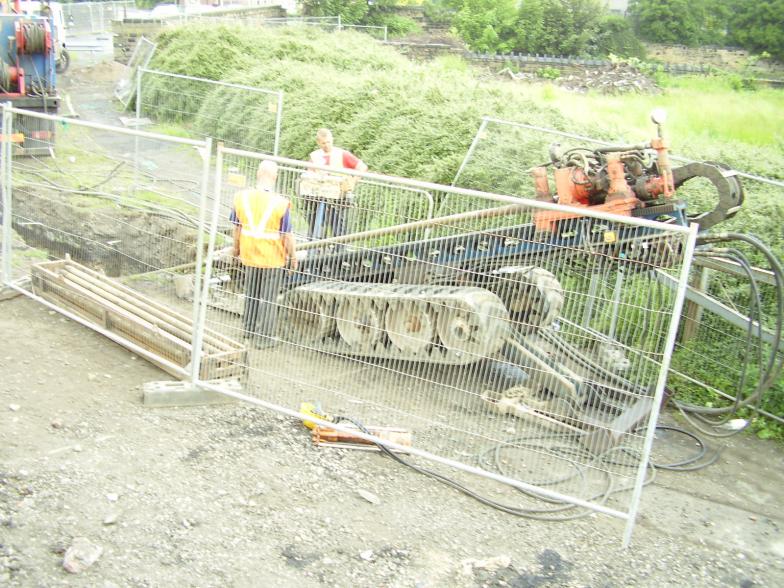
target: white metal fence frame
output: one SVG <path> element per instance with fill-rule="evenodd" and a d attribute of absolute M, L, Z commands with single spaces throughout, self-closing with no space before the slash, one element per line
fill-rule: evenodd
<path fill-rule="evenodd" d="M 492 472 L 415 448 L 408 448 L 360 433 L 360 437 L 388 445 L 391 449 L 405 450 L 412 454 L 474 474 L 502 482 L 516 488 L 533 492 L 541 496 L 592 509 L 627 521 L 623 544 L 628 545 L 631 539 L 647 468 L 657 420 L 662 399 L 670 357 L 677 333 L 678 317 L 682 306 L 697 233 L 696 224 L 688 228 L 669 225 L 666 230 L 683 235 L 686 240 L 682 263 L 678 278 L 679 286 L 674 301 L 659 372 L 652 400 L 652 406 L 647 422 L 643 449 L 636 477 L 628 512 L 621 511 Z M 487 201 L 489 205 L 512 204 L 529 206 L 533 209 L 576 212 L 593 218 L 627 222 L 635 226 L 662 229 L 662 224 L 640 219 L 633 219 L 589 211 L 578 210 L 547 203 L 533 202 L 514 197 L 457 188 L 451 188 L 404 178 L 393 178 L 376 174 L 344 170 L 346 174 L 359 177 L 363 180 L 386 182 L 393 180 L 401 185 L 431 192 L 447 189 L 454 193 Z M 218 145 L 216 160 L 213 209 L 204 283 L 210 283 L 212 267 L 216 252 L 214 238 L 219 221 L 220 207 L 220 195 L 223 185 L 223 161 L 225 156 L 244 157 L 253 160 L 269 159 L 289 168 L 306 165 L 310 168 L 325 171 L 330 169 L 278 157 L 266 157 L 259 154 L 225 147 Z M 205 388 L 254 403 L 293 417 L 304 418 L 301 414 L 287 407 L 246 394 L 241 394 L 216 384 L 204 384 Z M 205 287 L 202 291 L 203 305 L 206 309 L 208 292 Z M 340 426 L 333 423 L 322 422 L 314 421 L 342 431 Z M 340 238 L 331 241 L 339 242 Z"/>
<path fill-rule="evenodd" d="M 13 255 L 12 230 L 14 212 L 12 168 L 14 159 L 12 141 L 3 141 L 1 147 L 0 176 L 2 191 L 2 247 L 0 251 L 2 262 L 2 284 L 55 310 L 83 325 L 96 331 L 159 365 L 163 365 L 171 373 L 179 373 L 183 379 L 198 380 L 201 357 L 192 354 L 190 366 L 179 366 L 122 337 L 111 331 L 89 322 L 75 313 L 51 303 L 22 285 L 14 277 L 12 266 Z M 74 127 L 106 131 L 145 140 L 158 141 L 175 146 L 188 146 L 196 149 L 202 161 L 201 176 L 199 180 L 198 225 L 195 229 L 197 239 L 195 247 L 196 254 L 195 265 L 200 268 L 203 262 L 204 240 L 207 227 L 205 212 L 208 208 L 209 176 L 211 172 L 212 139 L 196 140 L 169 136 L 82 120 L 77 120 L 16 108 L 6 102 L 2 107 L 2 137 L 9 137 L 14 133 L 13 116 L 19 116 Z M 201 309 L 198 296 L 194 296 L 192 306 L 192 318 L 194 326 L 199 323 Z M 201 348 L 200 340 L 205 330 L 196 328 L 194 332 L 193 348 Z M 194 292 L 201 290 L 202 273 L 194 272 Z"/>
<path fill-rule="evenodd" d="M 135 8 L 135 0 L 112 0 L 104 2 L 68 2 L 61 5 L 68 33 L 72 36 L 108 32 L 111 28 L 111 22 L 123 17 L 127 10 Z"/>
<path fill-rule="evenodd" d="M 565 131 L 502 119 L 489 116 L 484 116 L 460 165 L 451 185 L 456 186 L 475 153 L 480 141 L 487 135 L 488 127 L 494 124 L 503 127 L 520 129 L 600 146 L 613 146 L 618 144 L 612 142 Z M 759 341 L 759 345 L 773 343 L 773 332 L 762 326 L 757 333 L 757 323 L 742 314 L 736 309 L 723 304 L 693 286 L 688 286 L 685 295 L 688 302 L 700 306 L 702 311 L 712 314 L 726 322 L 727 326 L 746 330 L 753 325 L 753 337 Z M 732 266 L 732 264 L 711 258 L 695 257 L 694 266 L 704 269 L 711 268 L 746 278 L 745 273 Z M 704 389 L 728 400 L 733 401 L 735 397 L 714 387 L 708 382 L 701 381 L 688 374 L 673 368 L 671 373 Z M 784 181 L 774 179 L 738 170 L 731 170 L 734 175 L 756 183 L 784 189 Z M 769 272 L 751 266 L 750 270 L 761 283 L 774 284 L 772 276 Z M 784 418 L 766 411 L 758 406 L 749 405 L 755 412 L 780 422 L 784 422 Z M 685 164 L 695 163 L 695 160 L 670 154 L 670 160 Z M 675 288 L 676 284 L 673 280 L 664 276 L 659 276 L 660 282 L 670 288 Z M 781 341 L 778 353 L 784 353 L 784 341 Z M 676 340 L 675 349 L 681 348 Z M 618 283 L 616 291 L 623 285 Z"/>
<path fill-rule="evenodd" d="M 565 138 L 574 139 L 602 146 L 613 146 L 618 144 L 595 138 L 545 127 L 501 119 L 488 116 L 484 116 L 468 150 L 461 163 L 451 184 L 456 187 L 460 177 L 488 126 L 491 123 L 535 131 Z M 734 170 L 737 176 L 784 188 L 784 181 L 777 180 L 736 170 Z M 695 160 L 673 155 L 669 155 L 671 160 L 683 163 L 695 163 Z"/>
<path fill-rule="evenodd" d="M 272 132 L 273 140 L 272 145 L 264 148 L 259 146 L 243 145 L 237 138 L 212 136 L 215 141 L 223 141 L 230 145 L 235 145 L 245 148 L 254 148 L 265 153 L 277 155 L 279 149 L 283 109 L 284 91 L 273 90 L 196 77 L 149 69 L 145 66 L 136 68 L 136 87 L 134 95 L 136 96 L 136 120 L 141 120 L 145 116 L 143 99 L 144 93 L 144 76 L 156 76 L 192 82 L 203 85 L 209 88 L 224 88 L 228 90 L 237 90 L 245 93 L 269 96 L 275 101 L 269 103 L 268 110 L 275 112 L 275 124 Z M 242 126 L 246 130 L 253 126 L 247 123 Z M 197 112 L 188 113 L 195 117 Z M 220 117 L 222 113 L 218 112 L 216 118 Z M 209 89 L 205 94 L 209 94 Z"/>

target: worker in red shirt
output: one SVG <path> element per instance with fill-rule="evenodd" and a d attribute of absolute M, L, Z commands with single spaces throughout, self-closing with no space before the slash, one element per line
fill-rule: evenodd
<path fill-rule="evenodd" d="M 239 258 L 245 269 L 245 302 L 243 316 L 244 337 L 252 339 L 255 347 L 260 349 L 274 345 L 277 341 L 276 333 L 277 313 L 277 298 L 282 285 L 284 268 L 288 260 L 292 270 L 297 270 L 296 245 L 291 229 L 289 200 L 275 192 L 278 167 L 275 162 L 263 160 L 257 169 L 257 189 L 242 190 L 235 195 L 231 218 L 234 228 L 234 256 Z"/>
<path fill-rule="evenodd" d="M 339 236 L 347 233 L 348 212 L 353 200 L 353 190 L 358 179 L 354 176 L 347 176 L 341 186 L 341 198 L 317 204 L 323 205 L 323 219 L 320 219 L 319 206 L 310 205 L 306 211 L 308 218 L 308 238 L 322 238 L 327 227 L 331 228 L 332 236 Z M 336 170 L 349 169 L 363 172 L 368 170 L 368 166 L 349 151 L 334 146 L 334 140 L 331 131 L 325 128 L 321 128 L 317 131 L 316 139 L 319 149 L 314 151 L 310 154 L 310 161 L 316 164 L 326 166 Z"/>

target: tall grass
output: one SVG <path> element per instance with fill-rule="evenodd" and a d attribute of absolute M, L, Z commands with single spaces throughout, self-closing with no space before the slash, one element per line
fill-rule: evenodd
<path fill-rule="evenodd" d="M 783 148 L 784 142 L 784 91 L 771 88 L 759 88 L 755 90 L 738 90 L 733 88 L 733 79 L 721 76 L 702 77 L 692 76 L 666 76 L 662 78 L 663 92 L 659 95 L 638 94 L 610 96 L 597 93 L 575 94 L 554 86 L 530 86 L 522 91 L 559 109 L 563 114 L 576 121 L 590 121 L 622 135 L 647 136 L 650 132 L 649 112 L 656 107 L 664 107 L 670 113 L 667 127 L 676 149 L 681 138 L 688 137 L 691 142 L 740 142 L 751 146 Z"/>

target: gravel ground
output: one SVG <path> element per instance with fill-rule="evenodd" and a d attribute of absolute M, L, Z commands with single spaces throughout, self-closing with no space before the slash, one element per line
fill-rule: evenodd
<path fill-rule="evenodd" d="M 161 371 L 99 335 L 21 296 L 0 305 L 0 396 L 0 585 L 21 586 L 319 586 L 782 586 L 784 462 L 780 446 L 750 438 L 732 438 L 715 466 L 690 474 L 662 472 L 646 491 L 632 546 L 626 551 L 620 546 L 624 523 L 598 514 L 567 523 L 537 522 L 502 514 L 374 453 L 314 447 L 301 423 L 242 403 L 204 407 L 152 409 L 141 406 L 141 384 L 167 378 Z"/>

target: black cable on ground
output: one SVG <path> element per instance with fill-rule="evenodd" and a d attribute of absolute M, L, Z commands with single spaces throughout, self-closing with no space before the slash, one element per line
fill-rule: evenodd
<path fill-rule="evenodd" d="M 737 386 L 733 405 L 719 408 L 708 407 L 674 401 L 675 405 L 691 425 L 707 435 L 725 437 L 735 434 L 746 426 L 725 434 L 703 429 L 695 420 L 714 427 L 724 423 L 742 407 L 760 408 L 764 394 L 775 384 L 784 366 L 784 354 L 780 351 L 784 326 L 784 270 L 780 261 L 767 246 L 754 236 L 736 233 L 721 233 L 713 235 L 703 235 L 698 238 L 698 244 L 710 246 L 702 249 L 698 254 L 728 258 L 738 263 L 749 278 L 752 290 L 750 306 L 752 310 L 756 310 L 756 333 L 760 342 L 758 346 L 758 357 L 761 371 L 758 383 L 753 392 L 744 398 L 742 390 L 745 379 Z M 766 363 L 762 358 L 762 303 L 758 284 L 746 255 L 734 248 L 712 248 L 713 243 L 727 243 L 741 241 L 752 246 L 766 258 L 774 276 L 776 296 L 776 321 L 771 344 L 771 351 Z M 747 334 L 747 350 L 751 345 L 754 323 L 752 315 Z M 710 420 L 710 416 L 724 418 L 718 421 Z"/>
<path fill-rule="evenodd" d="M 581 507 L 566 503 L 554 508 L 525 508 L 504 504 L 481 495 L 452 479 L 436 472 L 409 462 L 405 460 L 381 443 L 376 443 L 382 453 L 400 463 L 422 474 L 432 478 L 461 492 L 483 504 L 511 515 L 538 520 L 553 521 L 573 520 L 590 515 L 593 511 L 586 509 L 574 514 L 556 516 L 560 513 Z M 630 487 L 614 487 L 612 473 L 600 468 L 593 468 L 605 476 L 606 482 L 604 488 L 582 500 L 591 501 L 597 500 L 596 504 L 604 504 L 612 494 L 631 489 Z M 572 462 L 578 471 L 573 476 L 578 475 L 585 481 L 584 468 L 591 467 L 591 463 L 602 463 L 610 455 L 621 451 L 625 452 L 634 451 L 627 447 L 617 446 L 592 457 L 592 462 L 585 466 Z M 351 423 L 365 434 L 371 434 L 361 422 L 347 416 L 336 416 L 332 421 L 337 423 L 343 421 Z M 516 488 L 521 492 L 535 498 L 553 503 L 557 501 L 534 492 Z M 649 460 L 648 467 L 651 471 L 650 477 L 644 481 L 644 486 L 652 483 L 655 478 L 656 469 Z M 539 481 L 542 486 L 568 481 L 570 476 L 554 481 Z M 497 457 L 499 445 L 482 453 L 494 453 Z M 569 446 L 563 446 L 564 451 L 574 452 L 576 448 Z M 504 476 L 504 470 L 498 461 L 496 469 Z M 521 438 L 533 443 L 534 438 Z M 557 434 L 551 438 L 560 438 Z M 541 446 L 540 449 L 552 449 Z M 543 438 L 536 438 L 541 442 Z M 533 444 L 530 448 L 537 447 Z"/>

